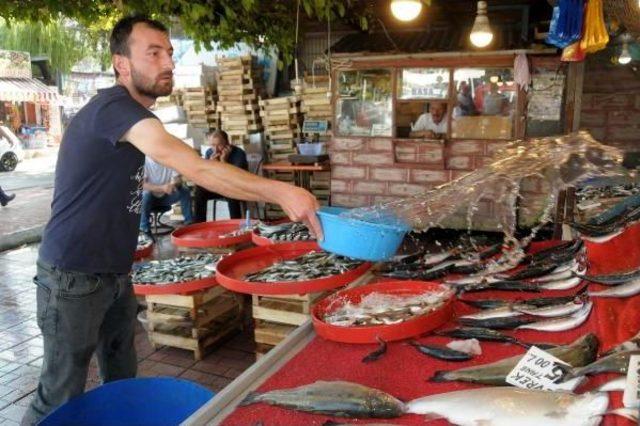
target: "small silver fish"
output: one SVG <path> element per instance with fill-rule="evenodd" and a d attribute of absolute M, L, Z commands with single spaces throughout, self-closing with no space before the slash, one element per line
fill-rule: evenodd
<path fill-rule="evenodd" d="M 540 287 L 549 290 L 565 290 L 573 288 L 579 285 L 582 280 L 578 277 L 573 277 L 566 280 L 548 282 L 540 285 Z"/>
<path fill-rule="evenodd" d="M 588 301 L 577 311 L 571 315 L 564 317 L 545 320 L 519 326 L 518 329 L 529 329 L 541 331 L 549 331 L 553 332 L 570 330 L 581 325 L 586 321 L 590 314 L 593 306 L 592 302 Z"/>
<path fill-rule="evenodd" d="M 640 278 L 609 288 L 605 290 L 599 291 L 591 291 L 587 294 L 592 297 L 603 297 L 624 298 L 634 296 L 640 293 Z"/>

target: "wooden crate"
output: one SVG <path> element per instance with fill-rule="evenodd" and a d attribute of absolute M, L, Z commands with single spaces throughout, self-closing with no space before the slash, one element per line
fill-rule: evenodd
<path fill-rule="evenodd" d="M 287 295 L 279 296 L 275 295 L 265 296 L 252 295 L 252 313 L 255 323 L 255 328 L 256 356 L 266 353 L 269 349 L 278 344 L 289 334 L 310 318 L 311 305 L 327 294 L 326 292 L 319 292 L 303 295 Z"/>
<path fill-rule="evenodd" d="M 207 349 L 227 336 L 241 328 L 243 307 L 241 298 L 220 286 L 216 286 L 205 290 L 183 295 L 146 295 L 145 300 L 147 305 L 148 335 L 153 346 L 164 345 L 193 351 L 195 360 L 201 360 Z"/>

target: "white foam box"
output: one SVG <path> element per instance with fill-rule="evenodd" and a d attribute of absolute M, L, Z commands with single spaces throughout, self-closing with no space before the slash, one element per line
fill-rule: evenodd
<path fill-rule="evenodd" d="M 166 124 L 173 123 L 186 123 L 186 117 L 184 109 L 179 106 L 175 105 L 173 106 L 169 106 L 156 109 L 152 111 L 158 118 L 161 122 Z"/>

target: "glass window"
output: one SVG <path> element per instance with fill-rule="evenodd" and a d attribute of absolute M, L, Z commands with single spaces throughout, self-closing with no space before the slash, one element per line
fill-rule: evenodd
<path fill-rule="evenodd" d="M 338 132 L 342 135 L 367 136 L 392 136 L 392 115 L 391 70 L 372 69 L 368 70 L 348 71 L 340 72 L 338 76 L 338 98 L 336 104 L 336 120 Z"/>
<path fill-rule="evenodd" d="M 454 70 L 454 83 L 456 91 L 455 104 L 453 108 L 451 138 L 507 139 L 514 137 L 514 117 L 516 109 L 517 87 L 513 80 L 513 69 L 479 68 L 465 68 Z"/>
<path fill-rule="evenodd" d="M 398 99 L 445 99 L 448 97 L 449 77 L 449 70 L 445 68 L 411 68 L 404 69 L 399 73 L 398 84 Z"/>

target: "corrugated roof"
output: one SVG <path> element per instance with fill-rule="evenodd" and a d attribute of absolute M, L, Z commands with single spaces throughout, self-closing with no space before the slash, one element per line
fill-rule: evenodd
<path fill-rule="evenodd" d="M 332 46 L 331 51 L 336 54 L 343 53 L 420 53 L 458 51 L 477 51 L 478 49 L 472 46 L 469 40 L 470 28 L 435 27 L 424 31 L 389 32 L 388 36 L 384 32 L 351 34 L 344 37 Z M 530 43 L 522 38 L 522 31 L 520 25 L 510 25 L 508 26 L 492 26 L 494 37 L 492 44 L 484 50 L 507 50 L 528 48 Z"/>
<path fill-rule="evenodd" d="M 0 101 L 31 102 L 50 102 L 58 100 L 58 94 L 57 90 L 49 87 L 36 79 L 30 78 L 0 78 Z"/>

